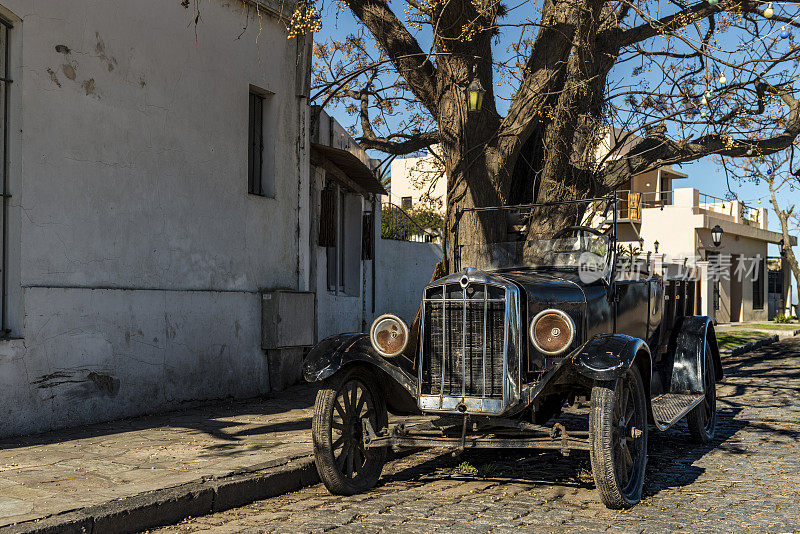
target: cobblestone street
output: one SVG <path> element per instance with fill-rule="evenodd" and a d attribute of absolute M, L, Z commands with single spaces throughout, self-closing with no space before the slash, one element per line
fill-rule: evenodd
<path fill-rule="evenodd" d="M 331 496 L 322 485 L 161 529 L 161 533 L 194 532 L 283 532 L 295 534 L 313 531 L 356 532 L 398 531 L 409 532 L 517 532 L 522 531 L 705 532 L 799 532 L 800 502 L 800 342 L 792 338 L 740 357 L 723 357 L 726 379 L 718 388 L 718 424 L 715 442 L 705 447 L 690 443 L 684 422 L 661 435 L 651 428 L 645 498 L 635 509 L 620 512 L 604 509 L 594 489 L 587 452 L 575 452 L 566 459 L 556 452 L 468 453 L 458 458 L 434 452 L 412 454 L 388 464 L 378 487 L 366 494 L 349 497 Z"/>

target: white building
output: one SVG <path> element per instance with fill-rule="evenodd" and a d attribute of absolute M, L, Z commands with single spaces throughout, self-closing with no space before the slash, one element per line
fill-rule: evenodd
<path fill-rule="evenodd" d="M 632 189 L 617 191 L 621 199 L 618 215 L 618 234 L 621 244 L 640 248 L 640 256 L 651 252 L 659 263 L 672 264 L 668 271 L 675 272 L 682 263 L 694 268 L 701 281 L 699 311 L 719 322 L 764 321 L 773 318 L 775 314 L 789 314 L 791 299 L 790 271 L 787 265 L 779 265 L 780 295 L 770 294 L 768 271 L 768 245 L 782 242 L 782 234 L 768 230 L 768 209 L 755 208 L 735 200 L 726 200 L 705 194 L 693 188 L 682 188 L 655 192 L 637 189 L 638 185 L 658 181 L 655 170 L 651 175 L 636 176 L 631 182 Z M 720 246 L 715 246 L 711 232 L 718 225 L 724 232 Z M 797 245 L 793 236 L 792 245 Z"/>
<path fill-rule="evenodd" d="M 201 18 L 195 28 L 194 15 L 177 1 L 0 0 L 3 26 L 0 57 L 8 57 L 4 127 L 6 168 L 4 174 L 2 324 L 8 335 L 0 342 L 0 435 L 12 435 L 127 416 L 173 407 L 186 400 L 258 395 L 270 391 L 269 353 L 262 350 L 262 291 L 274 289 L 308 290 L 308 216 L 298 199 L 308 195 L 308 126 L 306 96 L 309 42 L 287 38 L 285 27 L 275 17 L 282 5 L 284 17 L 291 15 L 292 2 L 262 2 L 258 11 L 239 2 L 201 1 Z"/>
<path fill-rule="evenodd" d="M 367 331 L 374 318 L 385 313 L 395 313 L 411 324 L 421 301 L 423 288 L 428 282 L 436 264 L 442 256 L 441 245 L 416 240 L 408 231 L 402 236 L 406 239 L 391 239 L 382 237 L 380 195 L 387 194 L 371 169 L 378 165 L 379 161 L 370 159 L 340 124 L 316 107 L 312 109 L 311 130 L 311 192 L 310 197 L 311 227 L 311 288 L 316 296 L 317 322 L 317 339 L 341 332 Z"/>
<path fill-rule="evenodd" d="M 392 161 L 390 170 L 391 178 L 389 201 L 405 210 L 409 210 L 424 200 L 432 200 L 434 204 L 438 203 L 438 210 L 440 214 L 444 214 L 446 201 L 447 182 L 443 166 L 431 150 L 426 156 L 399 158 Z"/>

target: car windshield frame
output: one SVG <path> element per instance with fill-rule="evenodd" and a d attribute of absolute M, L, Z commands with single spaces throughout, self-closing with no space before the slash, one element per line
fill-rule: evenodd
<path fill-rule="evenodd" d="M 617 197 L 614 195 L 556 202 L 484 207 L 462 208 L 456 210 L 456 221 L 453 227 L 454 245 L 456 272 L 468 267 L 488 271 L 508 271 L 520 269 L 590 271 L 596 273 L 598 278 L 606 278 L 611 271 L 610 266 L 614 265 L 617 240 Z M 535 209 L 582 204 L 590 205 L 599 202 L 605 203 L 604 218 L 611 212 L 611 225 L 606 233 L 589 226 L 567 226 L 555 232 L 552 238 L 507 240 L 487 243 L 460 244 L 458 240 L 460 224 L 464 214 L 491 211 L 513 213 L 532 213 Z M 566 235 L 560 236 L 563 231 Z"/>

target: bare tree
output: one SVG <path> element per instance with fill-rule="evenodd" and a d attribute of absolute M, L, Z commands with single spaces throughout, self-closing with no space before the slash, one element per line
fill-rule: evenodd
<path fill-rule="evenodd" d="M 354 34 L 315 45 L 314 81 L 316 102 L 342 104 L 356 119 L 360 144 L 397 157 L 438 144 L 447 178 L 447 222 L 452 229 L 456 208 L 585 197 L 610 191 L 636 174 L 664 165 L 691 161 L 714 154 L 730 159 L 770 154 L 788 148 L 800 132 L 800 109 L 792 83 L 797 76 L 798 48 L 790 31 L 798 26 L 793 3 L 779 4 L 770 19 L 765 16 L 766 2 L 723 0 L 690 4 L 683 1 L 528 0 L 509 6 L 494 0 L 407 0 L 403 22 L 387 0 L 341 0 L 340 7 L 351 12 L 360 23 Z M 504 231 L 497 222 L 483 217 L 474 227 L 459 227 L 464 234 L 491 238 Z M 477 79 L 486 91 L 481 111 L 468 110 L 467 87 Z M 551 212 L 537 224 L 558 226 L 566 215 Z M 613 138 L 609 151 L 598 152 L 601 139 L 609 132 Z M 512 90 L 496 92 L 499 83 Z"/>

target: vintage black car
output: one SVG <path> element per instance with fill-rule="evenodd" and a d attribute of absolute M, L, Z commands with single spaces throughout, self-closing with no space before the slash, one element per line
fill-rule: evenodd
<path fill-rule="evenodd" d="M 335 494 L 355 494 L 377 484 L 389 447 L 502 448 L 555 448 L 567 455 L 571 449 L 588 449 L 595 483 L 604 504 L 611 508 L 629 508 L 641 500 L 647 456 L 648 424 L 662 432 L 686 416 L 692 438 L 707 443 L 714 435 L 716 419 L 715 383 L 723 374 L 712 321 L 696 314 L 697 281 L 687 276 L 668 278 L 654 272 L 648 257 L 620 257 L 616 240 L 616 207 L 614 199 L 590 199 L 577 210 L 573 226 L 564 226 L 547 239 L 533 239 L 525 224 L 535 209 L 557 210 L 557 205 L 541 204 L 496 208 L 508 224 L 509 242 L 458 246 L 455 264 L 473 265 L 434 281 L 424 289 L 418 343 L 409 349 L 410 329 L 397 316 L 383 315 L 373 323 L 370 334 L 350 333 L 326 338 L 310 351 L 303 368 L 307 381 L 325 381 L 317 396 L 312 429 L 316 466 L 326 487 Z M 579 426 L 571 426 L 561 411 L 567 407 L 589 407 Z M 599 223 L 586 213 L 605 201 L 606 207 Z M 413 418 L 390 425 L 387 412 Z"/>

